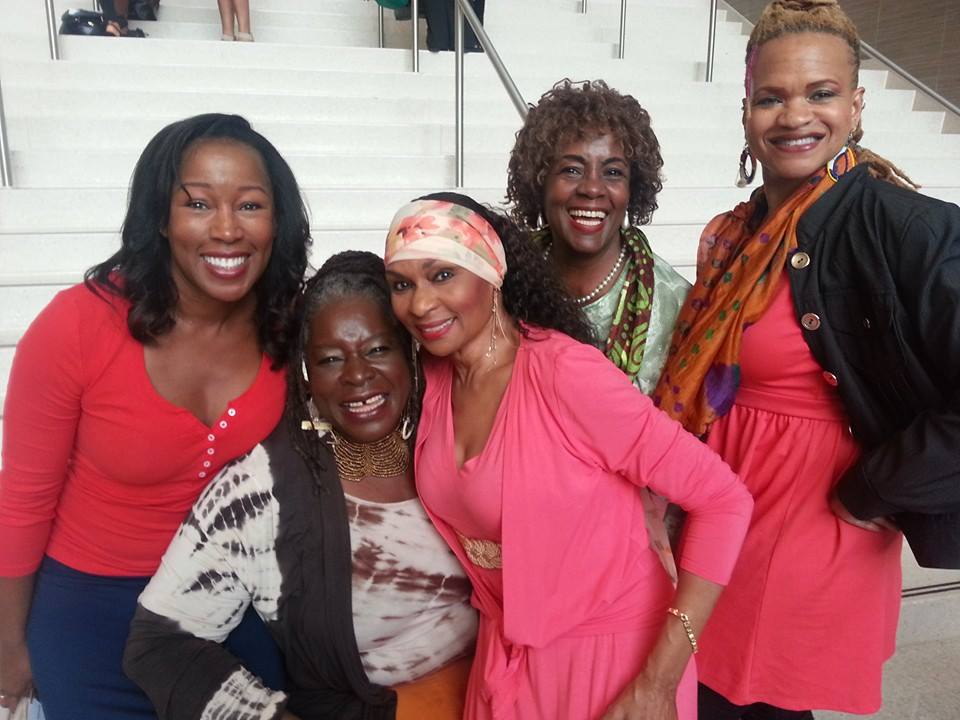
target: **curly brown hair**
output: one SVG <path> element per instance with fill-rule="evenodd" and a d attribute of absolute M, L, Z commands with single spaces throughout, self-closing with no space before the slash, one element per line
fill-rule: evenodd
<path fill-rule="evenodd" d="M 630 167 L 630 195 L 627 211 L 631 224 L 647 224 L 657 207 L 656 196 L 662 188 L 661 171 L 663 164 L 659 143 L 651 126 L 650 117 L 635 98 L 618 92 L 601 80 L 575 82 L 565 79 L 556 84 L 530 109 L 523 126 L 517 135 L 508 166 L 507 200 L 512 204 L 512 216 L 522 225 L 529 229 L 535 228 L 543 211 L 546 177 L 559 152 L 571 142 L 610 132 L 621 144 Z"/>
<path fill-rule="evenodd" d="M 752 74 L 759 47 L 765 43 L 788 34 L 819 33 L 834 35 L 845 41 L 851 52 L 851 67 L 854 87 L 859 83 L 858 77 L 861 61 L 861 44 L 858 29 L 836 0 L 775 0 L 766 6 L 752 31 L 747 44 L 746 57 L 745 91 L 749 99 L 752 88 Z M 899 186 L 914 190 L 919 187 L 907 174 L 892 162 L 859 144 L 864 134 L 862 124 L 858 123 L 851 136 L 851 147 L 860 162 L 870 163 L 869 173 L 877 178 Z M 750 103 L 746 102 L 745 109 L 749 114 Z"/>

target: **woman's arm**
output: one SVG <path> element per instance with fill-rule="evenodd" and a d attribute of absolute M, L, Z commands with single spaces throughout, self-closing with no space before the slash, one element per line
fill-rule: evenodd
<path fill-rule="evenodd" d="M 692 654 L 692 645 L 680 619 L 668 614 L 657 642 L 648 657 L 640 674 L 621 694 L 604 715 L 602 720 L 673 720 L 677 717 L 676 694 L 680 681 Z M 680 609 L 687 615 L 695 637 L 699 636 L 721 593 L 722 586 L 681 570 L 673 607 Z"/>
<path fill-rule="evenodd" d="M 687 615 L 695 636 L 703 629 L 724 586 L 731 574 L 748 526 L 753 503 L 748 491 L 733 471 L 709 448 L 658 409 L 609 363 L 597 363 L 588 350 L 574 349 L 558 359 L 558 401 L 567 424 L 565 432 L 569 443 L 604 468 L 665 497 L 688 511 L 677 591 L 672 606 Z M 661 635 L 639 674 L 609 710 L 604 720 L 673 720 L 676 716 L 676 690 L 693 650 L 681 619 L 665 613 Z"/>
<path fill-rule="evenodd" d="M 159 570 L 141 595 L 124 656 L 124 672 L 148 694 L 161 720 L 188 720 L 210 715 L 248 720 L 281 717 L 287 696 L 266 687 L 220 644 L 240 622 L 254 596 L 259 612 L 275 613 L 280 585 L 275 551 L 277 507 L 271 491 L 257 482 L 256 475 L 265 472 L 269 478 L 269 462 L 261 445 L 243 459 L 227 466 L 201 496 L 164 555 Z"/>
<path fill-rule="evenodd" d="M 877 446 L 866 449 L 856 464 L 841 478 L 836 490 L 839 501 L 855 518 L 868 521 L 902 511 L 930 514 L 960 511 L 960 464 L 957 453 L 960 442 L 960 208 L 949 204 L 931 204 L 930 208 L 913 216 L 900 237 L 887 243 L 892 248 L 889 264 L 897 286 L 897 296 L 920 343 L 913 351 L 927 365 L 926 372 L 941 382 L 942 401 L 938 406 L 926 408 L 901 430 Z"/>
<path fill-rule="evenodd" d="M 33 574 L 16 578 L 0 578 L 0 693 L 6 697 L 0 702 L 0 707 L 14 708 L 21 697 L 28 696 L 32 687 L 32 676 L 26 643 L 25 628 L 34 581 Z"/>
<path fill-rule="evenodd" d="M 15 706 L 18 698 L 30 691 L 32 679 L 25 637 L 35 573 L 44 553 L 72 451 L 80 409 L 83 380 L 80 320 L 75 306 L 68 293 L 61 293 L 36 318 L 18 344 L 10 374 L 4 411 L 3 466 L 0 470 L 0 692 L 8 697 L 0 706 Z"/>

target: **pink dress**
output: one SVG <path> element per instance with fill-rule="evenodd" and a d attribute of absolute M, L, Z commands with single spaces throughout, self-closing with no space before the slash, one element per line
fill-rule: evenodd
<path fill-rule="evenodd" d="M 745 332 L 741 352 L 741 384 L 732 411 L 712 426 L 708 443 L 739 473 L 754 497 L 755 509 L 740 560 L 702 636 L 697 662 L 701 681 L 736 704 L 763 702 L 786 709 L 825 709 L 871 714 L 881 707 L 881 665 L 894 651 L 901 587 L 901 534 L 889 531 L 874 534 L 838 520 L 828 508 L 828 496 L 836 480 L 857 460 L 859 448 L 848 432 L 848 424 L 833 380 L 814 360 L 797 324 L 788 278 L 784 275 L 772 304 L 759 321 Z"/>
<path fill-rule="evenodd" d="M 518 351 L 511 378 L 483 453 L 456 468 L 451 398 L 453 366 L 445 360 L 426 360 L 427 387 L 417 446 L 417 484 L 426 509 L 466 569 L 474 585 L 473 603 L 481 613 L 478 646 L 466 699 L 466 720 L 598 718 L 639 671 L 665 620 L 674 589 L 648 542 L 638 487 L 646 486 L 690 509 L 690 535 L 680 567 L 719 583 L 727 582 L 753 505 L 741 482 L 715 454 L 656 409 L 601 352 L 554 332 L 530 328 Z M 455 532 L 468 538 L 502 542 L 502 569 L 486 569 L 470 563 Z M 690 663 L 677 696 L 680 719 L 696 718 L 694 666 Z"/>

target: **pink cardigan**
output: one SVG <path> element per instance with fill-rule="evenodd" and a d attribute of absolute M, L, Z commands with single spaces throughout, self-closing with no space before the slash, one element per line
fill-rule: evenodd
<path fill-rule="evenodd" d="M 526 646 L 543 647 L 588 625 L 591 632 L 615 632 L 631 623 L 662 623 L 665 605 L 673 590 L 653 551 L 649 548 L 636 486 L 648 487 L 690 512 L 679 567 L 722 585 L 728 581 L 749 522 L 753 500 L 737 476 L 712 451 L 660 411 L 599 351 L 557 332 L 529 327 L 518 351 L 512 376 L 500 408 L 506 436 L 502 469 L 503 647 L 485 659 L 485 682 L 499 707 L 509 707 L 515 694 L 515 675 Z M 420 473 L 420 462 L 434 419 L 447 417 L 451 403 L 452 365 L 445 359 L 428 358 L 424 363 L 427 383 L 417 449 L 417 476 L 425 506 L 439 530 L 468 570 L 472 569 L 451 527 L 430 510 L 431 487 L 455 480 Z M 641 617 L 621 618 L 616 627 L 600 627 L 594 622 L 628 600 L 636 608 L 637 597 L 623 598 L 639 584 L 649 589 L 649 601 Z M 500 602 L 479 584 L 473 602 L 490 617 L 497 617 Z"/>

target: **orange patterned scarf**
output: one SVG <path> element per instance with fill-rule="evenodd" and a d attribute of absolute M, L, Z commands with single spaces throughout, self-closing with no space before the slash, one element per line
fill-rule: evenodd
<path fill-rule="evenodd" d="M 652 397 L 656 404 L 695 435 L 703 435 L 713 421 L 727 413 L 733 404 L 740 379 L 739 355 L 743 330 L 758 320 L 771 302 L 786 260 L 797 248 L 796 227 L 805 211 L 856 164 L 854 153 L 845 147 L 829 164 L 812 176 L 756 229 L 751 223 L 758 210 L 759 191 L 747 202 L 713 219 L 701 234 L 696 285 L 691 290 L 679 315 L 664 371 Z"/>

